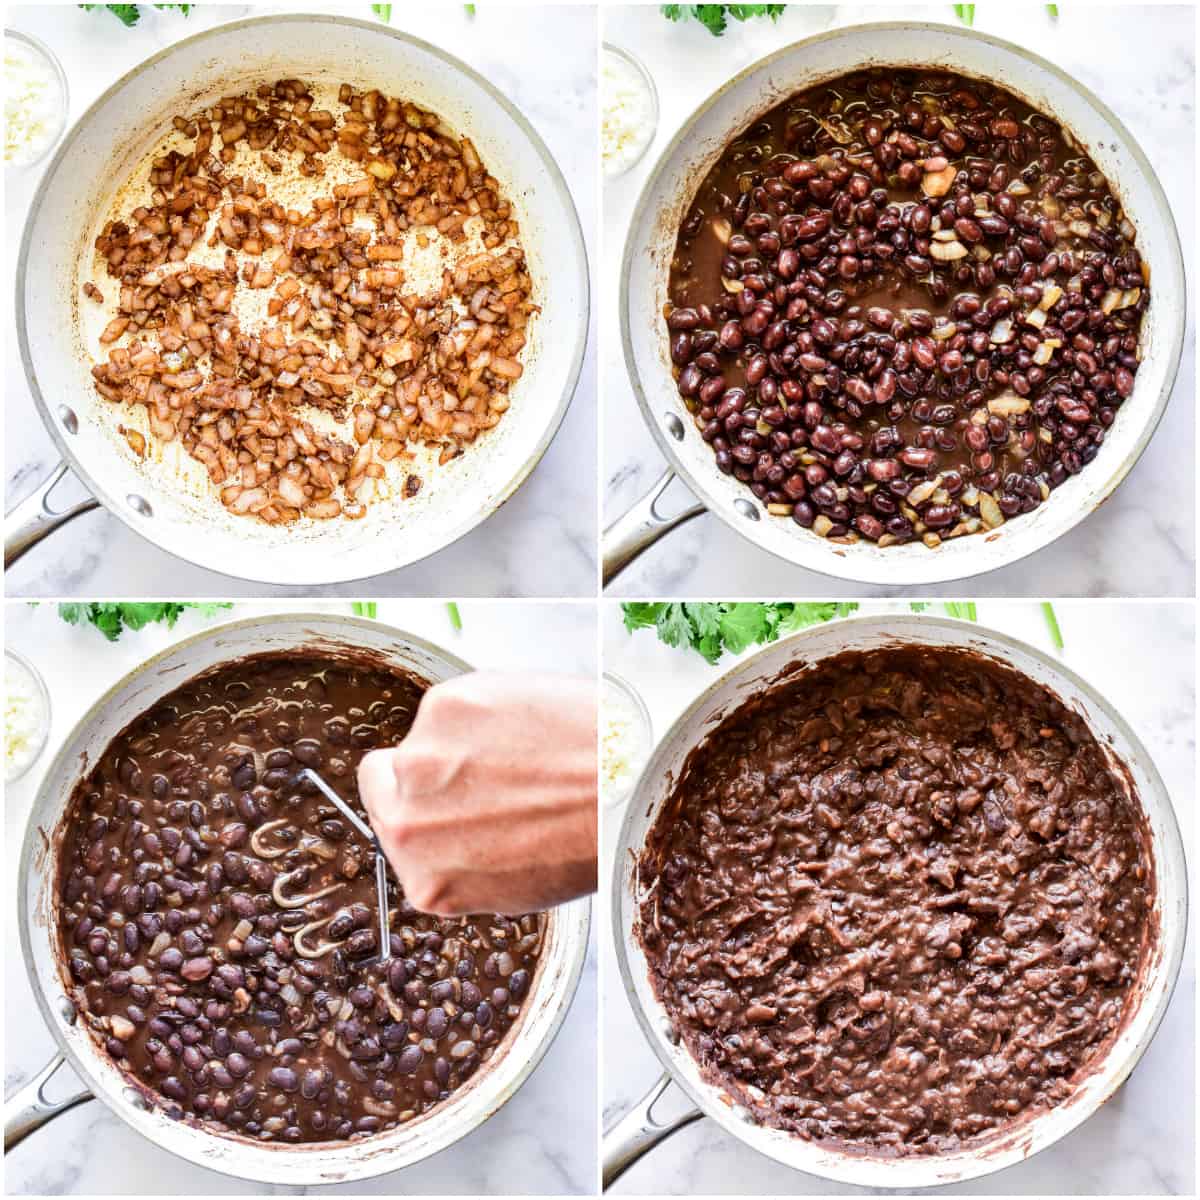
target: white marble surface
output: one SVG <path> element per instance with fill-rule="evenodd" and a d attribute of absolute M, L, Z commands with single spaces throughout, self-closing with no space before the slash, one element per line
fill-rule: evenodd
<path fill-rule="evenodd" d="M 1112 1100 L 1064 1140 L 1028 1161 L 987 1178 L 946 1190 L 961 1194 L 1095 1195 L 1195 1193 L 1195 902 L 1192 927 L 1177 990 L 1157 1036 L 1131 1078 Z M 1055 603 L 1065 643 L 1062 659 L 1112 700 L 1147 746 L 1172 796 L 1188 852 L 1192 895 L 1196 897 L 1195 820 L 1194 620 L 1192 603 L 1066 602 Z M 868 1189 L 833 1184 L 788 1169 L 746 1147 L 704 1119 L 671 1136 L 629 1170 L 613 1189 L 622 1193 L 719 1194 L 861 1194 Z M 638 687 L 650 711 L 656 736 L 661 737 L 686 706 L 737 659 L 727 657 L 712 668 L 699 656 L 659 644 L 653 629 L 626 634 L 617 606 L 606 606 L 601 620 L 603 664 Z M 606 1127 L 641 1097 L 660 1073 L 658 1061 L 642 1035 L 621 986 L 606 903 L 602 915 L 602 1093 Z M 1050 651 L 1052 647 L 1038 605 L 1026 602 L 986 601 L 978 604 L 980 622 Z M 608 896 L 616 836 L 622 809 L 602 812 L 601 895 Z M 908 611 L 905 603 L 867 601 L 862 612 Z M 682 1095 L 672 1088 L 659 1116 L 684 1109 Z"/>
<path fill-rule="evenodd" d="M 517 1094 L 486 1123 L 447 1150 L 411 1168 L 362 1183 L 310 1190 L 354 1194 L 574 1194 L 594 1191 L 596 1174 L 596 1066 L 597 1006 L 596 934 L 595 926 L 578 992 L 553 1046 Z M 155 625 L 110 644 L 92 627 L 70 627 L 59 619 L 53 605 L 6 604 L 6 643 L 22 653 L 42 671 L 54 701 L 50 746 L 28 777 L 7 787 L 4 806 L 7 875 L 5 944 L 5 1093 L 46 1064 L 54 1045 L 37 1011 L 27 982 L 15 924 L 16 866 L 25 821 L 43 768 L 57 745 L 96 697 L 142 660 L 180 638 L 217 623 L 187 612 L 171 632 Z M 296 1189 L 248 1184 L 181 1161 L 130 1130 L 102 1104 L 94 1101 L 60 1117 L 5 1157 L 5 1191 L 9 1194 L 294 1194 Z M 461 602 L 463 630 L 456 634 L 441 602 L 380 601 L 378 619 L 442 645 L 478 667 L 549 670 L 594 675 L 597 655 L 594 603 Z M 237 619 L 265 611 L 349 611 L 347 603 L 287 603 L 238 603 L 219 620 Z M 68 1096 L 77 1086 L 65 1066 L 50 1087 L 51 1096 Z"/>
<path fill-rule="evenodd" d="M 779 21 L 734 22 L 719 40 L 697 24 L 674 25 L 661 18 L 655 6 L 615 6 L 602 10 L 603 40 L 631 50 L 645 62 L 657 85 L 662 112 L 655 141 L 643 162 L 617 181 L 605 180 L 601 277 L 602 466 L 605 526 L 626 510 L 662 473 L 665 463 L 638 410 L 620 351 L 617 288 L 620 255 L 635 202 L 658 154 L 698 104 L 735 73 L 779 47 L 827 29 L 874 20 L 918 19 L 953 23 L 952 6 L 791 4 Z M 1059 21 L 1052 23 L 1043 6 L 993 3 L 976 6 L 975 28 L 1036 50 L 1096 92 L 1127 124 L 1155 167 L 1174 211 L 1189 270 L 1195 259 L 1194 98 L 1195 11 L 1192 7 L 1060 5 Z M 1072 532 L 1028 559 L 971 580 L 968 593 L 1004 596 L 1194 595 L 1194 453 L 1195 323 L 1189 313 L 1187 342 L 1172 404 L 1148 449 L 1120 490 Z M 674 531 L 623 572 L 611 591 L 626 596 L 890 595 L 895 589 L 840 581 L 782 562 L 707 514 Z M 693 501 L 683 484 L 674 483 L 663 511 L 677 511 Z M 928 590 L 933 594 L 957 596 L 965 585 L 951 582 Z"/>
<path fill-rule="evenodd" d="M 548 452 L 518 493 L 490 518 L 461 540 L 418 564 L 363 582 L 319 588 L 325 595 L 592 595 L 595 589 L 596 467 L 596 399 L 595 312 L 593 307 L 589 346 L 574 401 Z M 543 137 L 561 169 L 577 206 L 593 272 L 597 218 L 595 128 L 596 15 L 591 6 L 537 10 L 480 5 L 472 18 L 461 4 L 395 4 L 391 24 L 443 47 L 483 73 L 520 108 Z M 32 596 L 147 595 L 296 595 L 298 590 L 236 581 L 191 565 L 153 546 L 105 511 L 83 515 L 29 553 L 6 575 L 7 594 Z M 6 6 L 5 23 L 41 38 L 59 55 L 69 78 L 72 120 L 128 69 L 170 43 L 223 21 L 275 11 L 337 11 L 370 20 L 369 4 L 197 5 L 187 17 L 145 6 L 138 26 L 128 30 L 107 13 L 82 13 L 76 5 Z M 12 306 L 17 248 L 38 172 L 20 177 L 6 171 L 6 260 L 0 298 L 10 350 L 4 364 L 7 445 L 5 450 L 6 510 L 46 477 L 59 458 L 33 407 L 15 346 Z M 73 479 L 55 490 L 57 509 L 86 493 Z"/>

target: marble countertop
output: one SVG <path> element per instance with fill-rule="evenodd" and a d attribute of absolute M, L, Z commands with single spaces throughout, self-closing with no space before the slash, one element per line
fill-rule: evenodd
<path fill-rule="evenodd" d="M 661 113 L 655 142 L 641 163 L 617 181 L 605 180 L 601 268 L 601 377 L 605 386 L 601 431 L 605 526 L 617 518 L 660 477 L 666 464 L 642 418 L 626 373 L 619 340 L 617 283 L 622 245 L 637 198 L 661 149 L 698 104 L 729 78 L 773 50 L 826 29 L 880 19 L 954 22 L 950 6 L 790 4 L 779 21 L 733 22 L 719 40 L 696 23 L 672 25 L 653 6 L 617 6 L 602 10 L 603 39 L 638 54 L 656 81 Z M 920 589 L 920 595 L 1192 595 L 1194 591 L 1194 457 L 1195 323 L 1190 312 L 1183 362 L 1163 423 L 1126 483 L 1096 512 L 1053 545 L 1024 560 L 972 580 Z M 1060 4 L 1061 17 L 1052 22 L 1042 5 L 983 4 L 976 8 L 975 28 L 1036 50 L 1100 95 L 1128 125 L 1154 165 L 1176 216 L 1186 264 L 1194 263 L 1194 8 Z M 624 596 L 790 595 L 843 597 L 894 594 L 895 589 L 840 581 L 791 565 L 756 547 L 712 516 L 704 515 L 673 531 L 625 570 L 610 590 Z M 660 509 L 678 512 L 693 501 L 682 482 L 675 482 Z M 1127 569 L 1136 554 L 1137 572 Z"/>
<path fill-rule="evenodd" d="M 304 590 L 327 595 L 593 595 L 596 587 L 596 401 L 595 308 L 589 344 L 574 402 L 544 458 L 512 499 L 471 533 L 426 560 L 364 582 Z M 596 16 L 592 7 L 492 8 L 482 4 L 471 18 L 462 5 L 395 5 L 391 23 L 448 50 L 480 71 L 521 109 L 544 139 L 566 178 L 580 218 L 591 264 L 596 262 L 597 191 L 595 137 L 580 131 L 595 130 Z M 298 589 L 243 582 L 196 567 L 153 546 L 104 510 L 81 516 L 30 552 L 6 574 L 8 596 L 162 595 L 216 596 L 297 595 Z M 369 4 L 352 5 L 197 5 L 188 17 L 143 6 L 140 24 L 128 30 L 106 13 L 84 13 L 76 6 L 7 6 L 6 24 L 39 37 L 59 55 L 70 81 L 72 120 L 125 71 L 167 45 L 223 21 L 278 11 L 337 11 L 371 19 Z M 6 510 L 43 482 L 59 458 L 31 400 L 15 348 L 4 363 L 7 444 L 5 452 Z M 6 173 L 6 261 L 0 306 L 12 349 L 14 277 L 22 227 L 41 171 Z M 74 479 L 57 487 L 52 499 L 59 510 L 87 493 Z"/>
<path fill-rule="evenodd" d="M 450 1148 L 406 1170 L 359 1183 L 310 1190 L 351 1194 L 573 1194 L 594 1192 L 596 1175 L 597 952 L 594 923 L 585 968 L 567 1017 L 548 1053 L 516 1095 L 484 1124 Z M 9 1194 L 298 1194 L 296 1189 L 246 1183 L 179 1160 L 129 1129 L 101 1103 L 90 1102 L 62 1116 L 5 1156 L 5 1191 Z M 455 633 L 442 603 L 425 601 L 380 601 L 378 619 L 444 646 L 477 667 L 550 670 L 592 675 L 596 668 L 595 605 L 467 601 L 460 604 L 463 629 Z M 53 606 L 8 603 L 6 643 L 32 661 L 43 675 L 53 698 L 50 748 L 57 746 L 97 696 L 139 662 L 181 638 L 215 623 L 186 612 L 172 632 L 154 625 L 110 645 L 92 626 L 72 627 L 60 621 Z M 28 777 L 6 787 L 5 814 L 8 901 L 5 934 L 5 1093 L 45 1066 L 54 1044 L 37 1011 L 26 975 L 16 927 L 16 868 L 25 819 L 51 751 L 45 751 Z M 238 603 L 220 621 L 276 611 L 349 611 L 346 603 L 308 602 L 302 604 Z M 47 1089 L 52 1097 L 67 1096 L 78 1086 L 65 1066 Z"/>
<path fill-rule="evenodd" d="M 989 1177 L 940 1191 L 968 1194 L 1084 1195 L 1093 1194 L 1187 1194 L 1195 1191 L 1194 1053 L 1195 1049 L 1195 904 L 1191 931 L 1176 992 L 1156 1037 L 1130 1079 L 1106 1105 L 1066 1138 L 1030 1160 Z M 1172 797 L 1188 852 L 1192 895 L 1196 896 L 1195 832 L 1194 616 L 1192 604 L 1085 603 L 1066 601 L 1055 604 L 1065 643 L 1061 658 L 1114 702 L 1149 750 Z M 710 1121 L 703 1119 L 672 1135 L 627 1172 L 612 1190 L 632 1194 L 865 1194 L 869 1189 L 831 1183 L 790 1170 L 746 1147 Z M 603 665 L 636 686 L 647 704 L 656 736 L 661 737 L 687 705 L 736 660 L 728 656 L 713 668 L 697 655 L 662 645 L 652 630 L 624 631 L 617 606 L 605 606 L 602 619 Z M 606 905 L 601 914 L 603 1099 L 606 1128 L 640 1099 L 660 1074 L 660 1064 L 641 1032 L 622 988 Z M 985 601 L 978 604 L 979 621 L 1053 653 L 1040 609 L 1034 603 Z M 607 896 L 622 808 L 605 809 L 602 824 L 602 894 Z M 682 1094 L 672 1087 L 655 1112 L 660 1120 L 687 1107 Z M 907 611 L 906 603 L 867 601 L 863 613 Z"/>

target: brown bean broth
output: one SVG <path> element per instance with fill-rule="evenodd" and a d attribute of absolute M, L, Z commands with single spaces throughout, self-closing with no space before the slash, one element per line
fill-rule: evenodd
<path fill-rule="evenodd" d="M 541 916 L 446 919 L 418 913 L 389 876 L 393 960 L 379 962 L 373 850 L 297 771 L 312 766 L 360 812 L 355 768 L 368 749 L 398 743 L 412 724 L 424 685 L 384 669 L 314 658 L 261 656 L 206 674 L 160 700 L 112 742 L 73 796 L 60 844 L 58 927 L 72 988 L 84 1019 L 109 1055 L 174 1116 L 197 1117 L 217 1131 L 291 1142 L 343 1140 L 398 1126 L 446 1099 L 489 1060 L 520 1012 L 541 950 Z"/>

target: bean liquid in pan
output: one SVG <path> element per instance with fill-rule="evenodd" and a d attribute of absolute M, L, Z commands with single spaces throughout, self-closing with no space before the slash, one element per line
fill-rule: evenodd
<path fill-rule="evenodd" d="M 841 654 L 759 697 L 729 717 L 691 757 L 647 839 L 639 865 L 639 932 L 655 992 L 703 1073 L 764 1124 L 845 1149 L 894 1155 L 951 1153 L 993 1137 L 1017 1120 L 1065 1102 L 1113 1043 L 1152 947 L 1154 878 L 1149 836 L 1136 795 L 1129 796 L 1082 720 L 1047 690 L 995 661 L 959 650 L 898 648 Z"/>
<path fill-rule="evenodd" d="M 309 782 L 296 778 L 304 766 L 318 769 L 357 809 L 356 764 L 370 748 L 396 744 L 410 728 L 423 689 L 411 678 L 380 669 L 300 656 L 262 656 L 214 671 L 164 698 L 113 741 L 74 795 L 61 842 L 57 922 L 71 988 L 83 1018 L 114 1060 L 174 1116 L 196 1118 L 217 1132 L 290 1142 L 345 1140 L 396 1127 L 432 1108 L 483 1067 L 520 1013 L 542 946 L 541 916 L 438 918 L 416 912 L 391 880 L 392 961 L 378 965 L 373 850 Z"/>
<path fill-rule="evenodd" d="M 770 512 L 837 541 L 867 538 L 881 546 L 985 532 L 1035 508 L 1094 458 L 1139 369 L 1139 326 L 1150 299 L 1149 270 L 1135 244 L 1136 233 L 1103 175 L 1060 125 L 994 85 L 958 76 L 887 68 L 852 74 L 798 95 L 767 113 L 726 151 L 704 180 L 681 226 L 670 278 L 666 323 L 678 389 L 721 470 L 746 484 Z"/>

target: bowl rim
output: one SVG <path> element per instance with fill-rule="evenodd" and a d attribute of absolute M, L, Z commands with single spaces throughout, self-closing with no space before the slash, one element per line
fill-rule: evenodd
<path fill-rule="evenodd" d="M 71 96 L 68 78 L 61 62 L 56 53 L 40 38 L 14 26 L 5 25 L 3 36 L 24 43 L 45 60 L 56 78 L 61 100 L 61 110 L 52 136 L 38 155 L 30 160 L 5 164 L 6 171 L 25 172 L 43 164 L 56 149 L 69 125 Z"/>
<path fill-rule="evenodd" d="M 43 675 L 28 657 L 7 644 L 4 648 L 5 655 L 25 670 L 34 683 L 43 705 L 44 717 L 36 748 L 26 765 L 13 775 L 5 777 L 5 784 L 12 784 L 28 776 L 45 750 L 48 743 L 53 721 L 54 713 L 51 696 Z"/>
<path fill-rule="evenodd" d="M 609 173 L 603 171 L 603 161 L 601 167 L 603 177 L 614 182 L 628 174 L 639 164 L 645 160 L 658 134 L 661 109 L 657 86 L 651 73 L 643 60 L 629 48 L 603 39 L 601 46 L 602 53 L 609 53 L 623 60 L 632 67 L 646 85 L 651 107 L 650 135 L 645 144 L 633 160 L 619 170 Z M 600 82 L 601 104 L 603 100 L 603 77 Z"/>
<path fill-rule="evenodd" d="M 632 704 L 640 719 L 645 736 L 646 762 L 653 753 L 655 746 L 654 726 L 649 708 L 641 691 L 627 679 L 615 671 L 606 669 L 602 673 L 602 681 L 623 694 Z M 617 798 L 604 799 L 601 787 L 601 800 L 606 808 L 613 809 L 625 804 L 630 800 L 636 789 L 641 768 L 630 779 L 628 788 Z M 603 720 L 603 703 L 604 697 L 601 693 L 601 720 Z"/>

